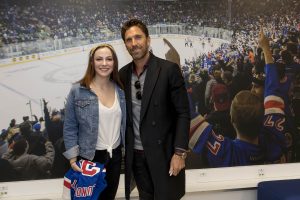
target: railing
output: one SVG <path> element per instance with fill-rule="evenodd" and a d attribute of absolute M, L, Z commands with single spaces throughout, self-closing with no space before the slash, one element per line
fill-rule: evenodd
<path fill-rule="evenodd" d="M 46 52 L 54 51 L 63 49 L 91 44 L 119 39 L 120 39 L 120 33 L 115 33 L 108 31 L 104 30 L 96 36 L 86 37 L 68 37 L 61 39 L 50 39 L 40 40 L 32 42 L 27 42 L 11 44 L 5 45 L 0 48 L 0 59 L 12 58 L 22 56 L 39 53 Z M 193 26 L 186 24 L 157 24 L 148 27 L 150 35 L 171 34 L 192 35 L 201 37 L 205 37 L 218 38 L 226 40 L 231 41 L 232 31 L 220 28 L 216 28 L 199 26 Z"/>

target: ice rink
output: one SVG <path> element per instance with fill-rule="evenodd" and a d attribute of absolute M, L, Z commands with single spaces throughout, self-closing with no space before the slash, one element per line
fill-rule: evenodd
<path fill-rule="evenodd" d="M 64 54 L 41 59 L 35 61 L 25 62 L 17 64 L 12 64 L 4 66 L 0 66 L 0 91 L 1 95 L 0 112 L 0 128 L 5 129 L 8 127 L 11 119 L 15 118 L 21 124 L 23 116 L 30 116 L 31 112 L 38 117 L 43 116 L 42 103 L 43 97 L 48 103 L 48 108 L 58 110 L 63 108 L 65 100 L 71 86 L 71 84 L 82 78 L 86 68 L 88 59 L 88 49 L 82 48 L 82 51 Z M 159 57 L 165 58 L 165 53 L 169 50 L 169 46 L 163 42 L 164 37 L 173 45 L 180 55 L 181 64 L 183 64 L 185 59 L 191 59 L 203 53 L 215 50 L 223 43 L 228 43 L 227 41 L 213 38 L 209 44 L 207 38 L 203 38 L 181 35 L 157 35 L 151 37 L 151 48 L 154 54 Z M 131 61 L 131 59 L 122 40 L 107 42 L 113 45 L 116 50 L 119 60 L 119 68 Z M 193 47 L 185 46 L 185 40 L 188 38 L 192 43 Z"/>

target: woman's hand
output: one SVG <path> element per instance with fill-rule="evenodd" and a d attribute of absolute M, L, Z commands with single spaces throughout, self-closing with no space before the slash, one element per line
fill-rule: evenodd
<path fill-rule="evenodd" d="M 75 171 L 82 172 L 82 169 L 78 167 L 76 163 L 77 159 L 76 156 L 75 158 L 71 158 L 70 160 L 70 164 L 71 168 Z"/>

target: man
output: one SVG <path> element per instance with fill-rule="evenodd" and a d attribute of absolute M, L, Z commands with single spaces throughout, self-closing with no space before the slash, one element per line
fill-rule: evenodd
<path fill-rule="evenodd" d="M 122 28 L 122 38 L 129 53 L 132 57 L 134 61 L 124 66 L 120 71 L 120 78 L 124 85 L 128 113 L 127 128 L 125 146 L 126 151 L 125 156 L 125 188 L 126 198 L 129 199 L 130 193 L 130 183 L 132 174 L 136 182 L 139 193 L 140 199 L 147 200 L 155 199 L 156 200 L 173 200 L 180 199 L 185 193 L 185 163 L 186 151 L 188 147 L 188 137 L 190 118 L 187 94 L 180 68 L 177 64 L 158 58 L 149 52 L 150 40 L 148 30 L 144 23 L 136 19 L 131 19 L 124 24 Z"/>

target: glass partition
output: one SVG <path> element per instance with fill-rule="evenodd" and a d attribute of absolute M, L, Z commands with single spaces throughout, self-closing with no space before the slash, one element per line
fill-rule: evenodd
<path fill-rule="evenodd" d="M 120 37 L 120 33 L 115 33 L 107 30 L 103 30 L 100 34 L 92 37 L 68 37 L 61 39 L 52 39 L 40 40 L 33 42 L 26 42 L 13 44 L 3 45 L 0 49 L 0 59 L 12 58 L 27 55 L 40 53 L 53 51 L 75 47 L 110 41 L 121 39 Z M 149 31 L 150 35 L 173 34 L 186 35 L 201 36 L 224 39 L 224 40 L 231 41 L 232 31 L 220 28 L 196 26 L 191 27 L 191 26 L 183 24 L 158 24 L 149 26 Z"/>

